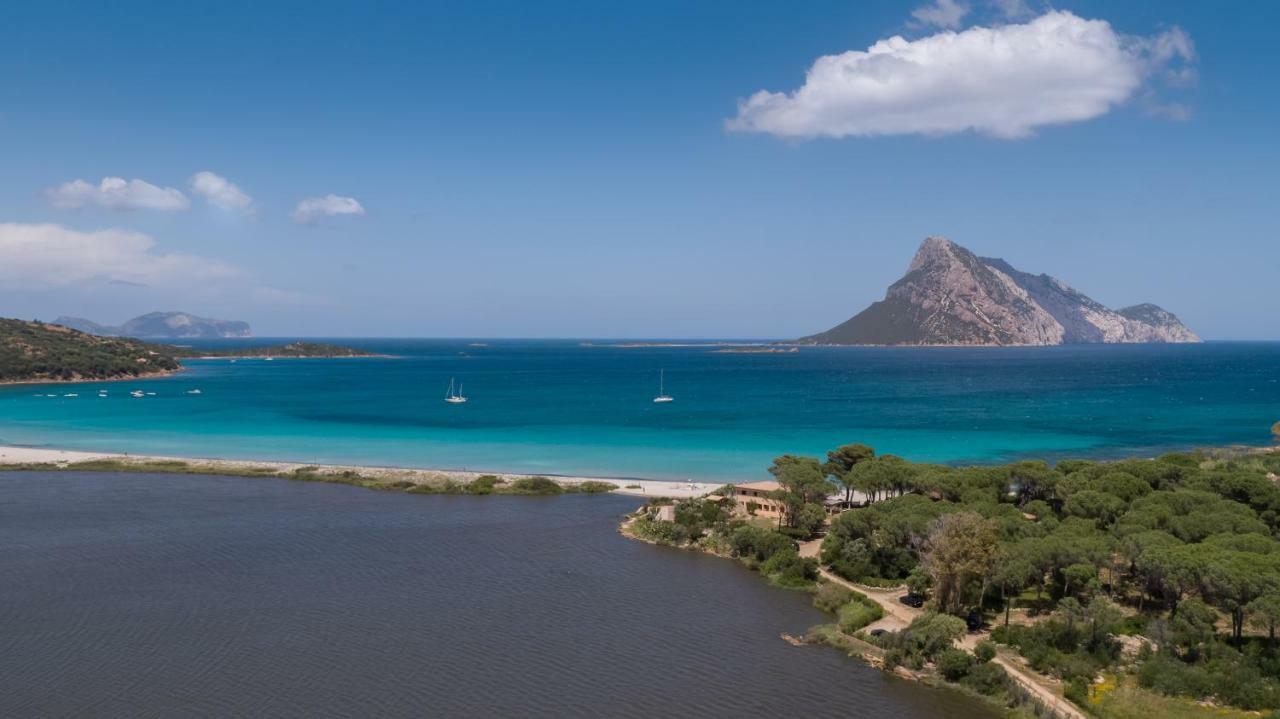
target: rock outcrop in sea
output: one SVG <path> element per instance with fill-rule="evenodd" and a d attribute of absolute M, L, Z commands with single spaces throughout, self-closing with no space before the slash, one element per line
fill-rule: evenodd
<path fill-rule="evenodd" d="M 921 245 L 904 276 L 887 289 L 885 297 L 845 322 L 825 332 L 800 339 L 807 344 L 864 345 L 1054 345 L 1078 343 L 1185 343 L 1202 341 L 1173 314 L 1153 304 L 1140 304 L 1114 311 L 1053 277 L 1022 272 L 1000 259 L 980 257 L 944 237 L 929 237 Z"/>

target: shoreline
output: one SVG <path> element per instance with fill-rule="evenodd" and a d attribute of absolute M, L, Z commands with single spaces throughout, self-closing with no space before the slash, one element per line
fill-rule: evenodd
<path fill-rule="evenodd" d="M 113 452 L 95 452 L 9 445 L 0 445 L 0 472 L 10 468 L 19 470 L 30 465 L 43 465 L 40 469 L 64 469 L 76 471 L 75 463 L 110 462 L 120 465 L 117 471 L 128 471 L 131 465 L 140 471 L 156 471 L 156 464 L 183 463 L 182 473 L 199 474 L 202 467 L 215 474 L 246 476 L 282 476 L 303 471 L 329 476 L 368 480 L 383 484 L 404 483 L 428 487 L 450 483 L 468 483 L 482 476 L 495 476 L 508 483 L 523 479 L 544 477 L 564 488 L 574 488 L 587 483 L 603 483 L 615 486 L 609 494 L 670 499 L 699 497 L 722 487 L 724 483 L 688 482 L 622 477 L 601 477 L 364 465 L 323 464 L 267 460 L 242 460 L 177 456 L 141 455 Z"/>
<path fill-rule="evenodd" d="M 170 377 L 188 371 L 187 367 L 181 365 L 178 369 L 153 372 L 143 375 L 107 378 L 41 379 L 0 380 L 0 387 L 11 386 L 53 384 L 59 385 L 107 382 L 143 381 Z"/>
<path fill-rule="evenodd" d="M 801 591 L 811 592 L 823 583 L 832 583 L 846 588 L 880 605 L 883 615 L 851 635 L 837 630 L 837 641 L 815 637 L 815 631 L 824 625 L 813 626 L 802 638 L 783 633 L 780 638 L 796 646 L 828 646 L 844 652 L 849 656 L 895 677 L 970 696 L 996 707 L 1001 705 L 991 698 L 942 680 L 933 672 L 896 667 L 892 670 L 885 669 L 883 650 L 857 635 L 873 629 L 900 631 L 925 612 L 921 609 L 911 608 L 896 601 L 897 595 L 905 591 L 907 586 L 881 587 L 860 584 L 840 577 L 819 562 L 818 567 L 819 578 L 812 588 Z M 1053 677 L 1033 671 L 1019 655 L 1007 651 L 989 660 L 1001 667 L 1009 678 L 1031 696 L 1021 701 L 1020 708 L 1037 705 L 1053 719 L 1089 719 L 1089 715 L 1062 695 L 1062 683 Z M 658 547 L 694 552 L 735 562 L 754 572 L 754 567 L 735 556 L 698 542 L 679 545 L 640 535 L 635 532 L 634 525 L 649 506 L 645 504 L 625 516 L 615 530 L 624 538 Z M 971 654 L 979 640 L 990 638 L 989 630 L 978 634 L 971 631 L 953 641 L 953 646 Z M 797 543 L 799 556 L 817 559 L 822 541 L 818 538 Z M 778 587 L 792 591 L 797 588 Z M 1032 709 L 1037 717 L 1041 712 Z"/>

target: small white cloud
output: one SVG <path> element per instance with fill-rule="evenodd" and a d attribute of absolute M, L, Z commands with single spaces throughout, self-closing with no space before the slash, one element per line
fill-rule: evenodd
<path fill-rule="evenodd" d="M 0 223 L 0 283 L 11 288 L 48 288 L 100 282 L 158 287 L 182 288 L 201 283 L 230 279 L 242 276 L 240 270 L 223 262 L 189 254 L 160 252 L 155 249 L 155 240 L 142 233 L 114 229 L 81 231 L 54 224 Z"/>
<path fill-rule="evenodd" d="M 260 286 L 252 289 L 250 293 L 255 302 L 278 305 L 301 306 L 316 306 L 326 304 L 325 300 L 313 294 L 267 286 Z"/>
<path fill-rule="evenodd" d="M 934 136 L 970 131 L 1000 138 L 1028 137 L 1036 127 L 1095 119 L 1133 97 L 1147 81 L 1173 65 L 1193 62 L 1195 55 L 1189 36 L 1177 28 L 1149 38 L 1120 35 L 1105 21 L 1083 19 L 1066 11 L 1052 11 L 1026 23 L 944 32 L 912 41 L 896 36 L 876 43 L 866 50 L 819 57 L 809 69 L 803 86 L 791 93 L 761 91 L 740 102 L 737 116 L 726 123 L 729 130 L 768 133 L 781 137 L 800 138 L 921 134 Z"/>
<path fill-rule="evenodd" d="M 1023 19 L 1032 15 L 1033 13 L 1025 0 L 992 0 L 992 3 L 1003 17 L 1010 20 L 1016 20 Z"/>
<path fill-rule="evenodd" d="M 329 194 L 322 197 L 305 198 L 299 202 L 291 215 L 292 219 L 297 223 L 306 224 L 312 223 L 323 217 L 343 215 L 353 215 L 358 216 L 366 214 L 363 206 L 354 198 Z"/>
<path fill-rule="evenodd" d="M 201 196 L 211 205 L 226 210 L 237 210 L 246 211 L 252 208 L 253 199 L 226 178 L 209 171 L 202 171 L 197 173 L 190 178 L 190 189 L 193 194 Z"/>
<path fill-rule="evenodd" d="M 56 208 L 77 208 L 89 205 L 95 205 L 114 210 L 128 210 L 147 209 L 163 211 L 180 211 L 188 209 L 190 204 L 186 196 L 177 189 L 160 187 L 138 179 L 126 180 L 119 177 L 104 177 L 97 186 L 78 178 L 46 191 L 46 196 Z"/>
<path fill-rule="evenodd" d="M 969 6 L 957 0 L 935 0 L 932 4 L 919 7 L 911 12 L 912 17 L 917 21 L 925 25 L 948 29 L 957 29 L 961 26 L 963 19 L 969 12 Z"/>

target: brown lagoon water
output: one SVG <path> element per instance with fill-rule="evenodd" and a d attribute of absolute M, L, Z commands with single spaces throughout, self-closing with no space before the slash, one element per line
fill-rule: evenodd
<path fill-rule="evenodd" d="M 614 496 L 542 498 L 413 496 L 334 485 L 225 477 L 68 473 L 0 473 L 0 716 L 743 716 L 986 717 L 992 713 L 961 696 L 897 680 L 828 649 L 790 646 L 778 638 L 826 620 L 802 595 L 773 588 L 730 561 L 628 541 L 615 534 L 616 523 L 638 500 Z"/>

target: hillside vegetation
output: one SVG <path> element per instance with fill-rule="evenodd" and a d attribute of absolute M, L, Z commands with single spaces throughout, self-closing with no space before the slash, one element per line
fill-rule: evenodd
<path fill-rule="evenodd" d="M 0 318 L 0 383 L 111 380 L 161 375 L 182 369 L 179 358 L 212 357 L 231 357 L 332 358 L 373 356 L 368 352 L 338 345 L 304 342 L 269 346 L 207 349 L 156 344 L 123 337 L 98 336 L 55 324 Z"/>
<path fill-rule="evenodd" d="M 181 368 L 171 348 L 126 338 L 100 337 L 56 325 L 11 319 L 0 319 L 0 382 L 28 382 L 117 379 L 168 373 Z"/>

